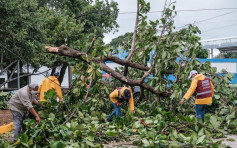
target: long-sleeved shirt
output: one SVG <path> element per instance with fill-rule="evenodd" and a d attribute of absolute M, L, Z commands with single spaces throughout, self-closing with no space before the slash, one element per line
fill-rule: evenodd
<path fill-rule="evenodd" d="M 121 90 L 121 94 L 124 98 L 124 91 L 125 89 L 129 89 L 131 93 L 131 98 L 129 100 L 130 110 L 133 111 L 134 109 L 134 101 L 132 91 L 131 89 L 126 87 L 122 87 Z M 116 98 L 119 96 L 118 91 L 116 88 L 110 95 L 110 97 L 109 95 L 110 99 L 113 103 L 117 103 L 118 101 Z"/>
<path fill-rule="evenodd" d="M 201 74 L 199 74 L 195 76 L 192 82 L 190 87 L 187 92 L 184 96 L 184 97 L 187 101 L 192 95 L 195 91 L 197 87 L 198 80 L 204 80 L 205 78 L 205 76 Z M 211 104 L 212 102 L 212 98 L 214 94 L 214 87 L 212 83 L 213 82 L 210 82 L 211 86 L 212 94 L 212 96 L 210 97 L 199 99 L 195 99 L 195 104 Z"/>
<path fill-rule="evenodd" d="M 33 108 L 32 103 L 34 100 L 33 96 L 32 95 L 29 90 L 29 86 L 28 85 L 18 90 L 11 98 L 9 102 L 9 106 L 11 110 L 19 112 L 22 116 L 26 115 L 31 108 Z"/>
<path fill-rule="evenodd" d="M 44 97 L 44 93 L 51 89 L 55 90 L 60 101 L 63 101 L 61 88 L 59 82 L 57 78 L 53 76 L 51 76 L 49 77 L 44 79 L 41 84 L 38 90 L 38 91 L 40 94 L 40 101 L 46 101 Z"/>

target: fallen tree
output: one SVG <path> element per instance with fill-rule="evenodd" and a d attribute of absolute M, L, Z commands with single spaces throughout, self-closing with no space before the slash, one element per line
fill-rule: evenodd
<path fill-rule="evenodd" d="M 121 82 L 130 86 L 139 86 L 143 89 L 145 89 L 157 95 L 158 97 L 163 96 L 170 96 L 172 91 L 170 88 L 162 89 L 157 88 L 157 85 L 151 85 L 144 80 L 148 75 L 152 74 L 155 81 L 159 78 L 160 84 L 164 77 L 168 74 L 180 75 L 179 72 L 184 68 L 183 65 L 190 61 L 184 60 L 181 62 L 174 61 L 179 57 L 183 59 L 182 55 L 183 56 L 187 56 L 187 58 L 194 58 L 195 54 L 194 50 L 199 50 L 200 48 L 199 38 L 193 35 L 193 34 L 198 32 L 198 29 L 194 26 L 191 25 L 184 29 L 177 31 L 173 32 L 173 19 L 174 7 L 172 10 L 169 8 L 173 3 L 166 4 L 166 6 L 162 14 L 162 18 L 159 22 L 158 20 L 153 22 L 151 20 L 149 26 L 146 20 L 147 19 L 146 14 L 149 10 L 149 5 L 143 1 L 142 4 L 138 2 L 137 7 L 137 13 L 133 36 L 131 45 L 131 49 L 128 54 L 127 58 L 124 60 L 112 55 L 112 51 L 101 48 L 105 51 L 99 51 L 95 50 L 91 53 L 95 40 L 94 38 L 89 49 L 85 52 L 76 50 L 66 46 L 67 45 L 61 45 L 60 47 L 56 47 L 46 46 L 47 51 L 51 53 L 57 54 L 62 56 L 66 56 L 74 58 L 79 59 L 85 63 L 90 65 L 93 63 L 99 64 L 103 70 Z M 106 61 L 110 61 L 124 66 L 124 73 L 119 72 L 109 67 L 105 64 Z M 128 68 L 134 68 L 132 69 L 143 71 L 142 75 L 131 78 L 127 77 Z M 150 66 L 147 65 L 147 58 L 149 61 L 150 54 L 153 50 L 154 53 L 151 59 L 152 61 Z M 184 71 L 185 75 L 187 75 L 188 71 Z M 179 81 L 177 76 L 175 81 Z M 156 28 L 162 28 L 159 30 Z M 190 53 L 191 50 L 194 53 Z M 177 67 L 179 70 L 177 73 Z"/>
<path fill-rule="evenodd" d="M 74 94 L 79 97 L 80 95 L 86 100 L 83 95 L 88 96 L 89 93 L 84 84 L 96 83 L 102 76 L 101 71 L 103 70 L 117 80 L 129 86 L 140 86 L 142 91 L 141 92 L 141 96 L 147 95 L 148 91 L 156 95 L 161 104 L 169 108 L 170 110 L 177 111 L 177 104 L 189 87 L 191 81 L 187 79 L 189 72 L 194 69 L 201 73 L 208 75 L 213 80 L 214 86 L 218 86 L 214 96 L 225 96 L 227 92 L 220 91 L 221 87 L 226 87 L 232 76 L 228 74 L 228 79 L 218 77 L 215 73 L 217 69 L 210 66 L 210 62 L 200 63 L 196 57 L 199 50 L 202 50 L 200 40 L 200 38 L 194 34 L 200 33 L 200 30 L 195 26 L 190 24 L 178 30 L 174 25 L 174 18 L 176 14 L 174 3 L 166 3 L 163 11 L 161 19 L 153 21 L 147 21 L 146 13 L 149 12 L 150 8 L 149 4 L 144 1 L 138 1 L 136 20 L 132 39 L 125 44 L 131 43 L 131 49 L 124 48 L 124 50 L 118 52 L 128 52 L 127 56 L 122 60 L 114 55 L 118 50 L 107 47 L 96 41 L 96 37 L 92 40 L 88 49 L 80 50 L 73 49 L 65 45 L 62 45 L 58 47 L 45 46 L 47 52 L 63 56 L 67 56 L 73 58 L 73 60 L 78 60 L 78 65 L 75 66 L 75 70 L 78 77 L 77 81 L 73 90 Z M 109 67 L 104 63 L 108 61 L 111 61 L 120 65 L 124 66 L 123 68 L 113 69 Z M 92 89 L 95 88 L 99 93 L 99 86 L 93 85 Z M 113 82 L 114 87 L 118 87 L 117 83 Z M 147 78 L 150 74 L 152 78 Z M 223 79 L 223 83 L 219 82 Z M 92 81 L 87 80 L 92 78 Z M 109 94 L 107 90 L 107 95 Z"/>
<path fill-rule="evenodd" d="M 222 144 L 212 142 L 212 138 L 224 137 L 224 133 L 237 133 L 236 110 L 237 101 L 236 89 L 232 88 L 229 83 L 233 75 L 223 72 L 225 76 L 219 77 L 215 74 L 217 68 L 211 68 L 210 63 L 200 63 L 196 58 L 196 53 L 200 48 L 199 38 L 193 34 L 199 32 L 198 28 L 192 25 L 178 31 L 174 31 L 173 20 L 174 6 L 171 10 L 172 3 L 167 4 L 161 19 L 157 21 L 146 21 L 146 17 L 145 13 L 149 11 L 149 4 L 144 1 L 139 0 L 138 7 L 139 20 L 137 26 L 134 30 L 133 40 L 127 42 L 132 44 L 127 57 L 123 60 L 114 56 L 115 50 L 104 47 L 101 43 L 93 40 L 87 50 L 76 50 L 64 45 L 57 47 L 46 46 L 47 52 L 64 56 L 72 57 L 78 64 L 74 67 L 74 71 L 77 75 L 73 88 L 68 94 L 64 95 L 65 102 L 63 108 L 56 100 L 57 95 L 53 90 L 49 90 L 45 95 L 48 102 L 44 102 L 45 107 L 40 114 L 42 124 L 37 124 L 35 120 L 29 119 L 24 121 L 27 129 L 25 133 L 21 135 L 21 140 L 15 147 L 32 146 L 49 147 L 101 147 L 105 144 L 116 146 L 119 145 L 134 145 L 142 147 L 218 147 Z M 122 82 L 131 86 L 138 85 L 153 93 L 148 98 L 135 106 L 136 113 L 132 114 L 126 109 L 121 110 L 124 116 L 109 123 L 105 121 L 109 113 L 111 113 L 112 107 L 108 98 L 109 93 L 113 90 L 112 86 L 117 87 L 117 83 L 110 84 L 101 80 L 102 74 L 102 69 L 113 77 Z M 192 69 L 195 69 L 201 73 L 209 75 L 215 87 L 215 92 L 212 106 L 207 106 L 207 112 L 204 124 L 196 122 L 194 110 L 194 98 L 191 99 L 181 107 L 176 106 L 188 88 L 191 81 L 186 78 Z M 112 61 L 125 67 L 113 70 L 104 63 L 107 61 Z M 10 144 L 0 139 L 0 143 L 6 147 Z M 153 74 L 151 79 L 145 79 L 149 74 Z M 169 76 L 173 76 L 174 80 L 169 80 Z M 168 91 L 168 96 L 162 95 L 166 93 Z M 147 65 L 149 60 L 150 66 Z"/>

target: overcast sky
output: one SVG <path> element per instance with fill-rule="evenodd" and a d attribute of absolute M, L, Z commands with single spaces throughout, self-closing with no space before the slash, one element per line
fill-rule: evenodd
<path fill-rule="evenodd" d="M 177 15 L 175 19 L 175 26 L 178 27 L 184 26 L 184 25 L 196 22 L 196 24 L 202 32 L 200 36 L 202 40 L 203 40 L 228 37 L 237 36 L 237 5 L 237 0 L 176 0 L 176 4 Z M 109 43 L 112 39 L 124 34 L 127 32 L 133 32 L 134 28 L 136 13 L 131 13 L 123 14 L 121 13 L 128 12 L 136 12 L 136 0 L 113 0 L 118 3 L 119 13 L 120 13 L 117 20 L 119 26 L 118 30 L 120 30 L 114 34 L 113 33 L 105 34 L 104 42 Z M 162 11 L 164 7 L 165 0 L 147 0 L 151 5 L 151 12 L 153 11 Z M 150 13 L 149 12 L 148 16 L 150 20 L 155 20 L 160 18 L 161 14 L 160 12 Z M 222 8 L 236 8 L 236 9 L 226 9 L 211 11 L 178 11 L 181 10 L 189 10 L 212 9 L 220 9 Z"/>

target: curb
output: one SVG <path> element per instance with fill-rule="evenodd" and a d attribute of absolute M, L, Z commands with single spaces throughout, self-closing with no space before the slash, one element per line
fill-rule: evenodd
<path fill-rule="evenodd" d="M 14 129 L 13 122 L 11 122 L 8 124 L 0 126 L 0 134 L 4 134 L 5 133 L 13 130 Z"/>

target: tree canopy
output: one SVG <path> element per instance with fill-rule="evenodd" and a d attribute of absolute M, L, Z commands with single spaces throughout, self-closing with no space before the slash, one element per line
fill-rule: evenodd
<path fill-rule="evenodd" d="M 54 71 L 56 67 L 60 66 L 64 67 L 64 73 L 66 68 L 69 64 L 73 64 L 73 61 L 68 58 L 58 57 L 59 56 L 44 54 L 43 49 L 44 45 L 57 45 L 66 44 L 71 47 L 86 51 L 94 43 L 96 38 L 99 44 L 103 44 L 102 40 L 103 34 L 115 30 L 118 26 L 116 19 L 118 14 L 117 3 L 113 1 L 94 1 L 80 0 L 68 1 L 70 0 L 62 1 L 55 1 L 47 0 L 43 1 L 31 0 L 27 2 L 26 1 L 22 2 L 18 0 L 9 1 L 3 0 L 1 2 L 0 11 L 2 17 L 0 21 L 1 26 L 0 35 L 0 42 L 4 64 L 1 66 L 6 66 L 16 60 L 20 60 L 21 66 L 24 64 L 28 64 L 37 69 L 41 66 L 46 66 L 51 67 Z M 64 74 L 61 73 L 61 80 Z"/>

